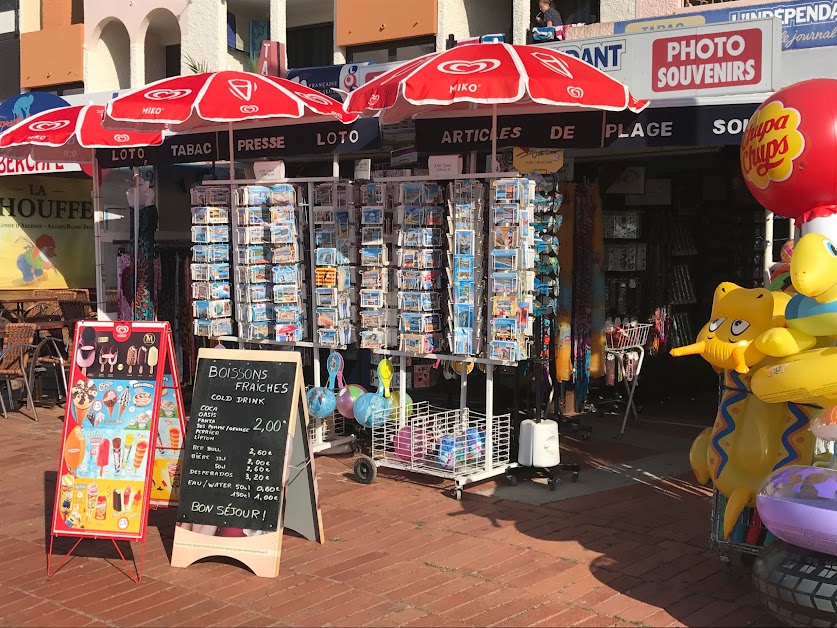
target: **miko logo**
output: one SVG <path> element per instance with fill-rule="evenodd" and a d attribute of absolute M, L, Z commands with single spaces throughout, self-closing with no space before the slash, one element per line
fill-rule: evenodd
<path fill-rule="evenodd" d="M 66 120 L 60 120 L 56 121 L 43 121 L 31 123 L 28 127 L 31 131 L 38 132 L 44 132 L 55 131 L 66 127 L 70 125 L 70 121 Z"/>
<path fill-rule="evenodd" d="M 241 113 L 246 114 L 254 114 L 259 111 L 259 107 L 256 105 L 244 105 L 240 107 Z"/>
<path fill-rule="evenodd" d="M 569 66 L 565 60 L 559 57 L 554 56 L 546 52 L 539 51 L 532 53 L 531 56 L 542 64 L 547 69 L 558 74 L 570 79 L 573 79 L 574 77 L 569 68 Z"/>
<path fill-rule="evenodd" d="M 448 74 L 459 75 L 468 75 L 489 72 L 498 68 L 501 64 L 499 60 L 493 59 L 482 59 L 473 61 L 457 60 L 446 61 L 437 65 L 437 69 L 441 72 Z"/>
<path fill-rule="evenodd" d="M 372 94 L 374 95 L 370 96 L 367 102 L 367 106 L 371 108 L 371 107 L 375 107 L 379 102 L 381 97 L 377 94 Z"/>
<path fill-rule="evenodd" d="M 567 86 L 567 91 L 570 96 L 575 99 L 580 100 L 584 97 L 584 92 L 582 88 L 575 86 Z"/>
<path fill-rule="evenodd" d="M 192 93 L 192 89 L 156 89 L 145 93 L 144 97 L 149 100 L 159 101 L 174 100 L 186 97 Z"/>
<path fill-rule="evenodd" d="M 114 339 L 118 342 L 124 342 L 130 337 L 131 333 L 131 326 L 127 324 L 119 324 L 114 327 Z"/>
<path fill-rule="evenodd" d="M 228 82 L 230 92 L 236 97 L 242 100 L 249 102 L 253 96 L 257 88 L 255 83 L 245 79 L 230 79 Z"/>
<path fill-rule="evenodd" d="M 328 98 L 322 95 L 314 93 L 305 93 L 298 91 L 293 92 L 301 98 L 309 102 L 320 105 L 325 106 L 329 106 L 333 104 Z"/>
<path fill-rule="evenodd" d="M 125 143 L 129 142 L 131 138 L 130 135 L 122 133 L 123 134 L 116 134 L 113 136 L 113 140 L 118 143 Z"/>

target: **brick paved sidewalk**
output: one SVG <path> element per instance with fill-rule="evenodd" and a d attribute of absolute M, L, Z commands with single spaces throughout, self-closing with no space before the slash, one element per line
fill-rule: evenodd
<path fill-rule="evenodd" d="M 117 558 L 108 542 L 84 541 L 78 551 L 81 555 L 48 581 L 45 575 L 45 544 L 54 491 L 61 423 L 45 411 L 38 425 L 15 412 L 4 421 L 0 465 L 4 488 L 0 502 L 0 626 L 177 626 L 253 625 L 258 626 L 543 626 L 682 625 L 692 626 L 765 624 L 770 621 L 758 607 L 747 573 L 731 582 L 707 547 L 710 506 L 707 491 L 693 485 L 688 478 L 669 478 L 538 506 L 469 494 L 459 503 L 441 492 L 445 485 L 419 483 L 422 479 L 382 474 L 371 487 L 351 481 L 351 459 L 317 458 L 327 543 L 322 546 L 286 535 L 279 579 L 260 579 L 232 563 L 204 562 L 182 570 L 169 567 L 174 511 L 152 512 L 143 582 L 136 586 L 106 561 Z M 606 459 L 609 444 L 594 440 L 597 456 Z"/>

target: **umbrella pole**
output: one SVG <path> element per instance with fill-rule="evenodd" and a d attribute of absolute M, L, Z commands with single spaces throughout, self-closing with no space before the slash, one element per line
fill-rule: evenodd
<path fill-rule="evenodd" d="M 139 185 L 140 171 L 138 167 L 134 167 L 134 172 L 133 181 L 135 189 L 134 200 L 133 223 L 133 292 L 132 315 L 132 320 L 137 320 L 138 280 L 138 268 L 139 228 L 140 224 L 139 215 L 140 210 L 139 191 Z"/>
<path fill-rule="evenodd" d="M 491 173 L 498 173 L 497 156 L 497 104 L 492 104 L 492 120 L 491 141 L 492 145 L 491 156 Z"/>
<path fill-rule="evenodd" d="M 94 155 L 92 163 L 93 175 L 93 205 L 95 270 L 96 274 L 97 315 L 97 319 L 101 321 L 106 319 L 106 296 L 105 283 L 103 275 L 103 257 L 101 237 L 102 210 L 101 207 L 101 188 L 99 178 L 99 163 L 94 151 Z"/>

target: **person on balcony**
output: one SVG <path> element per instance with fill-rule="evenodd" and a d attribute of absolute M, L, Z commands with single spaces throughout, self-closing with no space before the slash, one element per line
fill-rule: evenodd
<path fill-rule="evenodd" d="M 555 7 L 555 0 L 540 0 L 539 4 L 540 12 L 536 18 L 537 26 L 542 27 L 549 27 L 558 28 L 563 25 L 561 16 L 559 12 Z"/>

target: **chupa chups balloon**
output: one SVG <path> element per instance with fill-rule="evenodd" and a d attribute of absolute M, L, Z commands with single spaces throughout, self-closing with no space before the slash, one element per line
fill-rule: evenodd
<path fill-rule="evenodd" d="M 828 229 L 821 223 L 837 213 L 837 171 L 834 167 L 834 156 L 837 152 L 837 80 L 820 78 L 800 82 L 780 90 L 765 100 L 752 116 L 742 138 L 740 153 L 740 165 L 746 185 L 757 201 L 772 212 L 799 221 L 805 230 L 821 233 L 830 237 L 837 236 L 837 226 Z"/>

